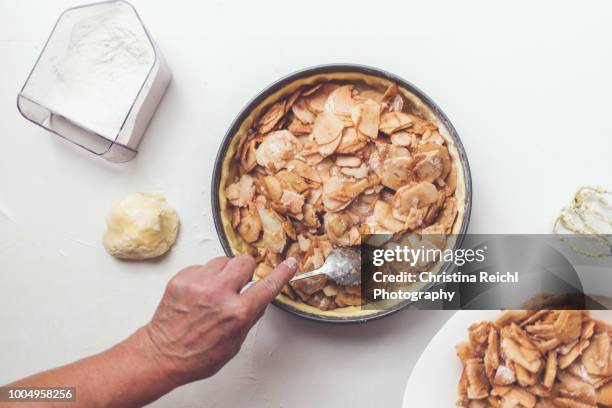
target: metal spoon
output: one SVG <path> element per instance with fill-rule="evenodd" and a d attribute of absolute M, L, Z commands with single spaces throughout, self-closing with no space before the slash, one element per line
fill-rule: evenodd
<path fill-rule="evenodd" d="M 359 251 L 351 248 L 337 248 L 332 250 L 321 267 L 312 271 L 293 277 L 290 282 L 293 282 L 307 278 L 324 274 L 333 280 L 338 284 L 344 286 L 354 286 L 361 283 L 361 257 Z"/>

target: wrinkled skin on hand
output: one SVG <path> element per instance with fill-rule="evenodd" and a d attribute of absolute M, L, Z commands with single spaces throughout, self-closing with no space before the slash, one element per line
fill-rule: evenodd
<path fill-rule="evenodd" d="M 295 272 L 296 261 L 291 258 L 282 263 L 269 275 L 241 294 L 240 290 L 251 280 L 256 264 L 250 255 L 242 255 L 232 259 L 224 257 L 216 258 L 201 266 L 191 266 L 182 270 L 169 281 L 162 299 L 151 321 L 145 328 L 159 362 L 175 386 L 212 376 L 238 352 L 249 330 L 262 315 L 266 307 L 274 298 Z"/>

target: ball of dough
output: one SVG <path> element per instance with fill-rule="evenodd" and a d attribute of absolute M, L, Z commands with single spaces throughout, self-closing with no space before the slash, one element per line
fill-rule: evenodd
<path fill-rule="evenodd" d="M 179 225 L 179 221 L 176 211 L 169 206 L 164 196 L 159 194 L 133 193 L 114 204 L 107 218 L 107 230 L 104 235 L 103 240 L 104 247 L 113 256 L 124 259 L 135 259 L 139 260 L 154 258 L 162 255 L 167 252 L 176 241 Z"/>

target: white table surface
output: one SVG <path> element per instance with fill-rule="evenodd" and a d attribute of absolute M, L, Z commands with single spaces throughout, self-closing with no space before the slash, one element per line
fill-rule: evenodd
<path fill-rule="evenodd" d="M 556 214 L 581 184 L 612 186 L 612 123 L 609 119 L 612 106 L 612 3 L 604 1 L 567 2 L 555 1 L 343 1 L 132 1 L 173 69 L 174 79 L 150 127 L 135 161 L 119 165 L 106 163 L 27 122 L 17 111 L 14 100 L 60 11 L 77 1 L 0 0 L 0 311 L 0 384 L 102 350 L 128 335 L 150 318 L 167 280 L 182 267 L 221 254 L 211 218 L 210 187 L 214 158 L 221 140 L 232 119 L 251 97 L 280 76 L 314 64 L 341 62 L 369 64 L 391 71 L 413 82 L 433 98 L 450 117 L 466 146 L 472 170 L 474 187 L 471 232 L 524 233 L 547 232 Z M 249 336 L 240 354 L 214 378 L 186 386 L 155 402 L 154 407 L 226 407 L 399 406 L 406 380 L 420 353 L 451 312 L 405 312 L 363 326 L 337 327 L 302 320 L 271 307 Z M 106 254 L 100 242 L 111 201 L 133 191 L 162 191 L 181 214 L 182 227 L 178 243 L 171 254 L 157 263 L 121 263 Z"/>

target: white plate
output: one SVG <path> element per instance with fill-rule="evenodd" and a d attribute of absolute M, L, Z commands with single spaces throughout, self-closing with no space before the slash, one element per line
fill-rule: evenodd
<path fill-rule="evenodd" d="M 426 407 L 432 407 L 449 408 L 456 407 L 455 402 L 457 398 L 457 384 L 461 374 L 462 366 L 455 352 L 455 344 L 467 340 L 467 328 L 473 323 L 485 320 L 494 320 L 502 313 L 496 309 L 486 311 L 458 311 L 438 332 L 430 342 L 416 364 L 409 379 L 404 393 L 403 408 Z M 594 317 L 605 321 L 612 322 L 612 310 L 592 311 Z"/>

